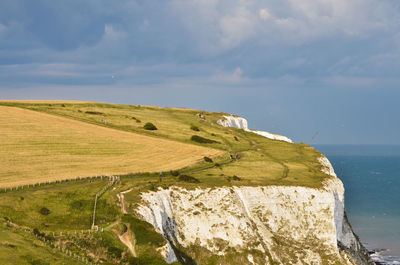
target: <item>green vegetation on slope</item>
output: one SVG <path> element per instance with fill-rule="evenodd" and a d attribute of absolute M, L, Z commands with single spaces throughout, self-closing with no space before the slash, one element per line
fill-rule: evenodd
<path fill-rule="evenodd" d="M 24 265 L 26 264 L 45 265 L 56 264 L 54 265 L 63 264 L 82 264 L 82 263 L 50 247 L 38 239 L 32 234 L 26 232 L 18 231 L 9 227 L 4 223 L 0 222 L 0 263 L 5 265 L 12 264 Z"/>
<path fill-rule="evenodd" d="M 108 184 L 106 180 L 82 180 L 80 181 L 72 181 L 68 183 L 45 185 L 35 188 L 4 193 L 0 193 L 0 216 L 20 225 L 47 231 L 61 231 L 86 230 L 91 228 L 94 199 L 95 194 Z M 120 214 L 119 210 L 108 191 L 99 199 L 96 217 L 98 225 L 105 224 L 114 221 Z M 50 213 L 45 215 L 40 212 L 43 207 L 49 209 Z"/>

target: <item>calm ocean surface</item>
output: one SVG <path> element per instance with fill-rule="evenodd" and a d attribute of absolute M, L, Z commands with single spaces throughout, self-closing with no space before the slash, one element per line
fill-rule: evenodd
<path fill-rule="evenodd" d="M 389 264 L 400 264 L 400 248 L 400 146 L 369 146 L 347 145 L 314 145 L 317 149 L 326 155 L 331 162 L 339 178 L 343 181 L 345 188 L 345 201 L 347 214 L 354 230 L 364 244 L 369 249 L 390 249 L 390 251 L 384 253 L 386 260 L 392 260 Z"/>

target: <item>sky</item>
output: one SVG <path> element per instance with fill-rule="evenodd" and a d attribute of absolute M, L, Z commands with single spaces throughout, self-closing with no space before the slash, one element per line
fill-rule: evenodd
<path fill-rule="evenodd" d="M 204 110 L 229 112 L 247 118 L 250 128 L 268 131 L 285 135 L 297 142 L 313 144 L 400 144 L 400 103 L 400 1 L 396 0 L 123 0 L 115 1 L 105 0 L 65 1 L 43 0 L 0 0 L 0 99 L 60 99 L 98 101 L 116 103 L 195 108 Z"/>

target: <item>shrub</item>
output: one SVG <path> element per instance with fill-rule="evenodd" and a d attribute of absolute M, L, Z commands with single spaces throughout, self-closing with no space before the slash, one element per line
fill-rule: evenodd
<path fill-rule="evenodd" d="M 82 211 L 83 210 L 87 207 L 86 206 L 90 204 L 90 202 L 86 200 L 76 200 L 70 203 L 70 208 L 76 210 Z"/>
<path fill-rule="evenodd" d="M 43 215 L 49 215 L 51 212 L 48 208 L 44 207 L 40 209 L 40 213 Z"/>
<path fill-rule="evenodd" d="M 128 230 L 128 226 L 127 228 L 126 224 L 122 224 L 120 228 L 120 233 L 121 235 L 127 232 Z"/>
<path fill-rule="evenodd" d="M 129 118 L 130 118 L 134 120 L 138 123 L 142 122 L 140 121 L 142 120 L 135 118 L 137 117 L 131 116 L 133 117 L 127 116 L 124 117 Z"/>
<path fill-rule="evenodd" d="M 200 129 L 195 125 L 191 125 L 190 128 L 191 130 L 196 131 L 200 131 Z"/>
<path fill-rule="evenodd" d="M 191 138 L 191 140 L 199 143 L 216 143 L 220 144 L 220 142 L 210 139 L 202 137 L 197 135 L 193 135 Z"/>
<path fill-rule="evenodd" d="M 209 163 L 213 163 L 213 160 L 210 158 L 205 156 L 204 159 L 204 161 Z"/>
<path fill-rule="evenodd" d="M 143 127 L 144 129 L 149 130 L 157 130 L 157 128 L 153 123 L 149 122 L 147 122 Z"/>
<path fill-rule="evenodd" d="M 171 170 L 170 173 L 171 175 L 176 177 L 177 176 L 180 174 L 179 171 L 175 170 Z"/>
<path fill-rule="evenodd" d="M 108 251 L 111 255 L 115 257 L 120 258 L 122 257 L 122 252 L 124 251 L 119 248 L 113 246 L 109 246 L 111 247 L 108 247 Z"/>
<path fill-rule="evenodd" d="M 104 113 L 103 112 L 93 111 L 85 111 L 86 114 L 99 115 L 104 115 Z"/>
<path fill-rule="evenodd" d="M 191 176 L 185 175 L 180 175 L 179 177 L 179 181 L 187 182 L 192 183 L 200 183 L 200 181 L 196 178 Z"/>
<path fill-rule="evenodd" d="M 40 232 L 36 227 L 35 229 L 34 227 L 33 232 L 34 235 L 42 237 L 46 235 L 45 234 Z"/>
<path fill-rule="evenodd" d="M 236 176 L 237 175 L 232 175 L 234 176 L 230 177 L 232 180 L 237 181 L 241 181 L 242 179 L 241 178 Z"/>
<path fill-rule="evenodd" d="M 157 247 L 160 247 L 166 244 L 166 241 L 164 237 L 160 234 L 155 231 L 153 226 L 145 221 L 138 219 L 131 215 L 127 215 L 127 214 L 122 217 L 122 221 L 126 223 L 129 223 L 131 228 L 135 235 L 137 245 L 149 245 Z"/>

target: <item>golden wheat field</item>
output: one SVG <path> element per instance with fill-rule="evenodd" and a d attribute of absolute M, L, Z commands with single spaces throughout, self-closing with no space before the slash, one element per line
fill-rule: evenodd
<path fill-rule="evenodd" d="M 112 174 L 123 174 L 141 172 L 153 172 L 177 169 L 198 162 L 205 156 L 217 156 L 223 153 L 220 150 L 182 143 L 166 139 L 121 131 L 44 113 L 13 107 L 0 106 L 0 187 L 10 187 L 60 179 Z"/>

